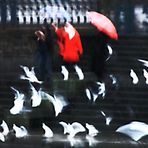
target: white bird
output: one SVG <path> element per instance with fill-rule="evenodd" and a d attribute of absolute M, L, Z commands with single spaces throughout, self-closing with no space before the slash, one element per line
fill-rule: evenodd
<path fill-rule="evenodd" d="M 142 62 L 144 66 L 148 67 L 148 61 L 146 60 L 144 60 L 138 59 L 138 61 Z"/>
<path fill-rule="evenodd" d="M 1 125 L 0 126 L 1 126 L 3 130 L 2 134 L 5 136 L 7 136 L 9 132 L 9 129 L 7 123 L 3 120 Z"/>
<path fill-rule="evenodd" d="M 69 73 L 65 66 L 62 65 L 61 68 L 61 73 L 62 73 L 64 77 L 63 80 L 68 80 L 69 74 Z"/>
<path fill-rule="evenodd" d="M 94 92 L 90 89 L 87 88 L 85 89 L 86 95 L 88 98 L 88 99 L 93 101 L 94 103 L 100 94 L 104 99 L 106 89 L 105 91 L 105 84 L 100 82 L 96 82 L 96 83 L 98 86 L 97 90 L 98 91 Z"/>
<path fill-rule="evenodd" d="M 148 84 L 148 73 L 145 68 L 144 70 L 143 68 L 143 74 L 146 80 L 145 83 Z"/>
<path fill-rule="evenodd" d="M 122 126 L 117 129 L 116 132 L 122 133 L 130 137 L 135 141 L 138 141 L 139 140 L 144 136 L 148 135 L 148 124 L 142 122 L 136 121 L 134 121 L 130 123 Z"/>
<path fill-rule="evenodd" d="M 17 138 L 22 138 L 27 136 L 28 134 L 28 133 L 27 129 L 23 126 L 21 126 L 19 127 L 14 124 L 13 125 L 13 129 L 15 132 L 16 139 Z"/>
<path fill-rule="evenodd" d="M 104 116 L 106 121 L 106 125 L 109 125 L 112 120 L 112 117 L 110 116 L 106 116 L 106 115 L 102 110 L 101 112 L 103 116 Z"/>
<path fill-rule="evenodd" d="M 62 112 L 63 108 L 69 104 L 64 98 L 63 96 L 56 94 L 54 94 L 55 101 L 53 102 L 51 103 L 53 103 L 56 115 L 57 117 L 58 115 L 58 114 Z"/>
<path fill-rule="evenodd" d="M 32 99 L 32 107 L 36 107 L 40 105 L 42 100 L 41 93 L 41 88 L 38 92 L 30 82 L 30 86 L 32 91 L 31 101 Z"/>
<path fill-rule="evenodd" d="M 96 83 L 98 86 L 98 93 L 96 94 L 101 95 L 102 95 L 103 99 L 104 97 L 106 92 L 105 83 L 101 82 L 103 83 L 99 82 L 96 82 Z M 96 96 L 93 101 L 95 102 L 96 100 L 95 101 Z"/>
<path fill-rule="evenodd" d="M 44 124 L 46 123 L 42 123 L 42 128 L 44 129 L 45 133 L 44 132 L 44 137 L 49 138 L 53 137 L 53 131 L 46 125 Z"/>
<path fill-rule="evenodd" d="M 25 72 L 25 75 L 22 75 L 20 76 L 20 79 L 29 80 L 30 82 L 35 82 L 40 84 L 43 82 L 38 80 L 37 78 L 34 71 L 34 67 L 31 68 L 31 70 L 29 70 L 29 68 L 27 66 L 23 66 L 21 65 L 20 67 L 21 67 L 24 71 Z M 26 76 L 25 76 L 26 75 Z"/>
<path fill-rule="evenodd" d="M 109 52 L 109 56 L 107 57 L 106 61 L 108 61 L 113 53 L 113 50 L 110 45 L 107 44 L 107 48 Z"/>
<path fill-rule="evenodd" d="M 0 126 L 1 126 L 3 131 L 1 132 L 0 133 L 0 140 L 3 142 L 7 141 L 6 140 L 6 136 L 8 135 L 9 131 L 9 129 L 7 123 L 3 120 Z"/>
<path fill-rule="evenodd" d="M 55 112 L 55 116 L 56 116 L 60 115 L 58 114 L 61 113 L 64 107 L 68 105 L 68 103 L 64 98 L 63 96 L 56 94 L 54 94 L 54 97 L 50 96 L 49 95 L 49 99 L 52 103 L 54 107 Z"/>
<path fill-rule="evenodd" d="M 53 104 L 55 112 L 55 116 L 56 116 L 60 115 L 58 114 L 62 112 L 63 108 L 67 106 L 69 104 L 62 95 L 56 94 L 55 92 L 54 96 L 49 95 L 48 93 L 44 93 L 44 98 L 45 98 L 51 102 Z"/>
<path fill-rule="evenodd" d="M 99 95 L 98 93 L 94 93 L 91 89 L 86 88 L 85 90 L 87 98 L 91 101 L 95 102 L 97 98 Z"/>
<path fill-rule="evenodd" d="M 111 73 L 109 76 L 112 80 L 112 84 L 115 85 L 113 84 L 117 84 L 117 80 L 116 77 L 114 77 Z"/>
<path fill-rule="evenodd" d="M 86 130 L 83 125 L 77 122 L 73 122 L 72 124 L 68 123 L 68 124 L 65 122 L 62 121 L 58 123 L 63 126 L 64 130 L 64 134 L 68 133 L 66 134 L 68 134 L 68 138 L 73 138 L 77 133 L 81 132 L 85 132 Z"/>
<path fill-rule="evenodd" d="M 88 130 L 88 135 L 92 137 L 96 136 L 99 132 L 95 127 L 94 125 L 89 125 L 91 124 L 86 123 L 86 127 Z"/>
<path fill-rule="evenodd" d="M 139 81 L 138 77 L 137 76 L 133 69 L 130 70 L 130 75 L 133 81 L 133 84 L 137 84 Z"/>
<path fill-rule="evenodd" d="M 81 69 L 78 65 L 74 65 L 74 67 L 76 71 L 77 75 L 78 73 L 79 80 L 83 80 L 84 79 L 84 75 Z"/>
<path fill-rule="evenodd" d="M 91 100 L 91 93 L 90 89 L 86 88 L 85 91 L 86 95 L 89 100 Z"/>
<path fill-rule="evenodd" d="M 1 132 L 0 134 L 0 140 L 3 142 L 5 142 L 5 137 Z"/>
<path fill-rule="evenodd" d="M 24 101 L 25 95 L 21 93 L 18 93 L 20 92 L 12 87 L 11 88 L 16 92 L 15 95 L 14 106 L 10 109 L 10 113 L 14 115 L 17 114 L 19 114 L 23 109 L 24 102 L 25 100 Z"/>
<path fill-rule="evenodd" d="M 93 103 L 94 102 L 95 102 L 99 95 L 100 94 L 96 93 L 92 92 Z"/>

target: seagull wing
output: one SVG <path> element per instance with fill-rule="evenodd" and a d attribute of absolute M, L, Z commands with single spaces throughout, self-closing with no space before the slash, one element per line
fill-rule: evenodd
<path fill-rule="evenodd" d="M 134 140 L 137 141 L 143 137 L 143 136 L 148 135 L 148 125 L 144 123 L 140 122 L 132 122 L 129 124 L 127 124 L 120 127 L 115 131 L 118 132 L 119 132 L 124 134 L 130 137 Z"/>
<path fill-rule="evenodd" d="M 81 132 L 87 131 L 86 130 L 83 125 L 77 122 L 73 122 L 72 125 L 72 126 L 76 133 Z"/>

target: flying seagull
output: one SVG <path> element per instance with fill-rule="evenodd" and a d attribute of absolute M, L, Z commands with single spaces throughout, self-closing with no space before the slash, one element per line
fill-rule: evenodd
<path fill-rule="evenodd" d="M 29 70 L 29 68 L 27 66 L 23 66 L 21 65 L 20 67 L 21 67 L 24 71 L 25 72 L 25 75 L 22 75 L 20 76 L 20 79 L 24 79 L 24 80 L 27 80 L 31 82 L 35 82 L 40 84 L 43 82 L 38 80 L 37 78 L 34 71 L 34 67 L 31 68 L 31 70 Z M 26 76 L 25 76 L 26 75 Z"/>
<path fill-rule="evenodd" d="M 95 127 L 94 125 L 89 125 L 91 124 L 86 123 L 86 127 L 88 130 L 88 135 L 92 137 L 96 136 L 99 132 Z"/>
<path fill-rule="evenodd" d="M 105 118 L 106 122 L 106 125 L 109 125 L 112 120 L 112 117 L 111 116 L 107 116 L 102 110 L 101 113 Z"/>
<path fill-rule="evenodd" d="M 63 80 L 68 80 L 69 73 L 65 66 L 62 65 L 61 68 L 61 73 L 62 73 L 64 77 Z"/>
<path fill-rule="evenodd" d="M 145 81 L 146 84 L 148 84 L 148 73 L 146 69 L 143 69 L 143 74 L 146 80 Z"/>
<path fill-rule="evenodd" d="M 64 134 L 68 133 L 66 134 L 68 134 L 68 138 L 73 138 L 77 133 L 81 132 L 85 132 L 86 130 L 84 126 L 78 122 L 73 122 L 72 124 L 61 121 L 61 122 L 58 123 L 63 126 L 64 130 Z"/>
<path fill-rule="evenodd" d="M 46 138 L 50 138 L 53 137 L 53 133 L 51 129 L 44 123 L 42 123 L 42 128 L 43 128 L 45 132 L 43 136 Z"/>
<path fill-rule="evenodd" d="M 11 90 L 12 88 L 15 92 L 15 96 L 14 105 L 10 110 L 10 113 L 14 115 L 17 114 L 19 114 L 23 109 L 24 102 L 25 100 L 24 101 L 25 95 L 21 93 L 17 90 L 15 88 L 11 87 Z"/>
<path fill-rule="evenodd" d="M 141 64 L 142 62 L 144 66 L 148 67 L 148 61 L 146 60 L 138 59 L 139 62 L 140 60 Z"/>
<path fill-rule="evenodd" d="M 56 116 L 60 115 L 58 114 L 62 112 L 63 108 L 67 106 L 69 103 L 65 100 L 63 96 L 55 93 L 54 96 L 48 95 L 50 94 L 45 93 L 44 95 L 46 95 L 46 98 L 53 104 L 55 112 L 55 116 Z"/>
<path fill-rule="evenodd" d="M 78 73 L 79 80 L 83 80 L 84 79 L 84 75 L 81 69 L 78 65 L 74 65 L 74 67 L 76 71 L 77 75 Z"/>
<path fill-rule="evenodd" d="M 32 93 L 31 99 L 32 101 L 32 107 L 36 107 L 40 105 L 42 100 L 41 93 L 41 88 L 38 92 L 30 82 L 30 86 Z"/>
<path fill-rule="evenodd" d="M 135 141 L 138 141 L 139 140 L 144 136 L 148 135 L 148 124 L 144 123 L 145 122 L 134 121 L 130 123 L 122 126 L 117 129 L 116 132 L 122 133 L 130 137 Z"/>
<path fill-rule="evenodd" d="M 133 69 L 130 70 L 130 75 L 133 81 L 133 84 L 137 84 L 139 81 L 138 77 L 137 76 Z"/>
<path fill-rule="evenodd" d="M 21 126 L 19 127 L 14 124 L 13 125 L 13 129 L 15 132 L 16 139 L 17 138 L 22 138 L 27 136 L 28 134 L 28 133 L 27 129 L 23 126 Z"/>
<path fill-rule="evenodd" d="M 3 120 L 1 125 L 0 126 L 1 126 L 3 130 L 2 134 L 5 136 L 7 136 L 9 132 L 9 129 L 7 123 Z"/>
<path fill-rule="evenodd" d="M 1 132 L 0 133 L 0 140 L 3 142 L 7 141 L 6 140 L 6 136 L 8 135 L 9 131 L 9 129 L 7 123 L 3 120 L 0 126 L 1 126 L 3 131 Z"/>

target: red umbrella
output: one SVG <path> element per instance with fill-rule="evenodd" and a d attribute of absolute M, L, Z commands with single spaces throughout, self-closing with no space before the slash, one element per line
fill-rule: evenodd
<path fill-rule="evenodd" d="M 104 15 L 100 13 L 93 11 L 89 11 L 91 12 L 87 12 L 87 15 L 90 20 L 91 24 L 92 24 L 100 31 L 104 33 L 110 37 L 111 38 L 116 40 L 118 39 L 118 35 L 115 27 L 111 20 Z"/>

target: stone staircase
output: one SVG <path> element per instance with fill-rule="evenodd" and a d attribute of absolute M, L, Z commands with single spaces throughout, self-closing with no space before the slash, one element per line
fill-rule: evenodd
<path fill-rule="evenodd" d="M 10 87 L 12 86 L 16 88 L 26 94 L 27 99 L 26 104 L 30 109 L 30 89 L 28 81 L 18 79 L 22 71 L 18 65 L 25 65 L 32 66 L 34 61 L 30 58 L 32 55 L 25 56 L 19 57 L 12 56 L 7 56 L 1 60 L 0 87 L 0 110 L 1 108 L 0 119 L 2 120 L 4 119 L 8 124 L 11 127 L 13 123 L 26 126 L 29 130 L 41 130 L 41 124 L 44 122 L 48 124 L 56 133 L 63 133 L 63 129 L 59 124 L 60 121 L 70 122 L 71 123 L 76 121 L 81 123 L 85 126 L 85 123 L 93 124 L 99 131 L 104 132 L 114 132 L 117 127 L 134 120 L 145 122 L 148 123 L 147 99 L 148 95 L 147 90 L 147 86 L 145 83 L 145 79 L 142 73 L 143 65 L 136 59 L 143 59 L 147 60 L 148 54 L 148 47 L 147 36 L 142 36 L 128 35 L 126 36 L 120 36 L 119 41 L 110 41 L 113 50 L 113 54 L 110 59 L 106 63 L 106 71 L 104 79 L 100 82 L 104 82 L 106 90 L 104 99 L 100 94 L 96 101 L 89 100 L 86 94 L 86 89 L 88 88 L 91 90 L 95 91 L 97 87 L 96 83 L 98 79 L 95 73 L 90 70 L 90 64 L 88 58 L 90 58 L 88 48 L 86 51 L 82 60 L 80 64 L 83 70 L 85 76 L 85 80 L 78 80 L 76 73 L 71 73 L 68 81 L 64 81 L 61 73 L 54 71 L 53 76 L 53 83 L 51 88 L 49 84 L 44 83 L 41 87 L 47 92 L 52 95 L 55 93 L 62 95 L 69 103 L 68 107 L 64 108 L 63 112 L 56 117 L 54 111 L 52 104 L 47 101 L 43 100 L 41 106 L 32 110 L 32 112 L 25 112 L 21 114 L 17 115 L 11 115 L 9 111 L 13 104 L 14 98 L 14 94 Z M 136 73 L 139 79 L 139 83 L 134 85 L 130 76 L 130 69 L 133 69 Z M 109 125 L 105 122 L 107 117 L 111 117 L 112 119 Z M 113 76 L 117 82 L 113 84 Z M 1 64 L 5 61 L 4 65 Z M 13 66 L 11 67 L 11 62 Z"/>

